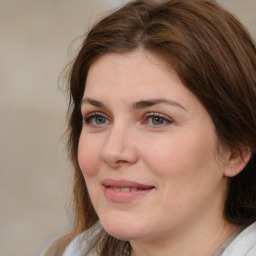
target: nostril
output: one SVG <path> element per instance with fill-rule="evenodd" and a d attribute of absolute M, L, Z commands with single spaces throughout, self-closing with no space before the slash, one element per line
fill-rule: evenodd
<path fill-rule="evenodd" d="M 131 147 L 122 147 L 124 148 L 119 147 L 119 149 L 117 148 L 110 148 L 109 145 L 106 145 L 106 147 L 102 149 L 101 156 L 101 160 L 111 167 L 117 167 L 124 164 L 131 164 L 136 162 L 137 160 L 137 155 L 135 149 Z"/>
<path fill-rule="evenodd" d="M 127 163 L 129 161 L 123 160 L 119 160 L 115 163 Z"/>

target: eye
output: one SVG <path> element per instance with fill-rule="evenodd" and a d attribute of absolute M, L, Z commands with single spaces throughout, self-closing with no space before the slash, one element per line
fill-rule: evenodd
<path fill-rule="evenodd" d="M 109 119 L 102 113 L 94 112 L 96 113 L 91 113 L 84 118 L 84 124 L 87 125 L 95 127 L 101 127 L 107 124 L 111 123 Z"/>
<path fill-rule="evenodd" d="M 172 120 L 161 114 L 157 113 L 148 113 L 146 116 L 146 121 L 149 125 L 154 126 L 161 126 L 161 127 L 172 123 Z"/>

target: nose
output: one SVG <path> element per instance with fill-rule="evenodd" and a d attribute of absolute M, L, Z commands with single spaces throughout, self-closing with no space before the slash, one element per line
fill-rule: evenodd
<path fill-rule="evenodd" d="M 113 126 L 109 132 L 107 136 L 106 140 L 101 150 L 101 157 L 102 161 L 106 163 L 109 166 L 113 168 L 117 168 L 125 164 L 134 164 L 137 160 L 138 156 L 137 156 L 135 140 L 133 133 L 130 128 L 126 126 L 118 127 Z"/>

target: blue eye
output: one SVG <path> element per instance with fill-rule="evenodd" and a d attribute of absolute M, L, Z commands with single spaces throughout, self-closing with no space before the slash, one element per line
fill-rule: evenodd
<path fill-rule="evenodd" d="M 109 124 L 110 122 L 106 117 L 99 113 L 91 113 L 93 114 L 89 114 L 84 120 L 84 123 L 88 125 L 96 127 L 98 126 L 102 126 L 106 124 Z"/>
<path fill-rule="evenodd" d="M 154 126 L 164 126 L 169 124 L 173 122 L 171 120 L 167 118 L 162 116 L 161 114 L 155 113 L 149 113 L 148 115 L 147 113 L 146 119 L 148 124 Z"/>
<path fill-rule="evenodd" d="M 151 117 L 151 123 L 154 125 L 162 125 L 165 121 L 163 118 L 159 117 Z"/>

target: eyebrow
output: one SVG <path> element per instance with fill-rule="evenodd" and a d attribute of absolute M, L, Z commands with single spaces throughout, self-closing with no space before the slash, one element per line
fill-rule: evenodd
<path fill-rule="evenodd" d="M 179 103 L 177 101 L 165 99 L 166 98 L 159 98 L 157 99 L 151 99 L 143 100 L 133 103 L 133 109 L 140 109 L 149 107 L 160 104 L 167 104 L 173 106 L 178 107 L 186 111 L 188 110 Z M 99 108 L 107 109 L 107 107 L 101 102 L 100 101 L 89 98 L 85 98 L 83 99 L 82 100 L 82 104 L 86 104 L 88 103 Z"/>
<path fill-rule="evenodd" d="M 165 99 L 166 98 L 161 98 L 159 99 L 151 99 L 139 101 L 133 104 L 133 108 L 138 109 L 149 107 L 159 104 L 167 104 L 173 106 L 178 107 L 186 111 L 187 111 L 185 107 L 184 107 L 179 103 L 177 101 Z"/>
<path fill-rule="evenodd" d="M 106 106 L 101 102 L 100 101 L 89 98 L 85 98 L 83 99 L 82 100 L 82 104 L 84 104 L 88 103 L 96 107 L 103 108 L 107 109 L 106 108 Z"/>

